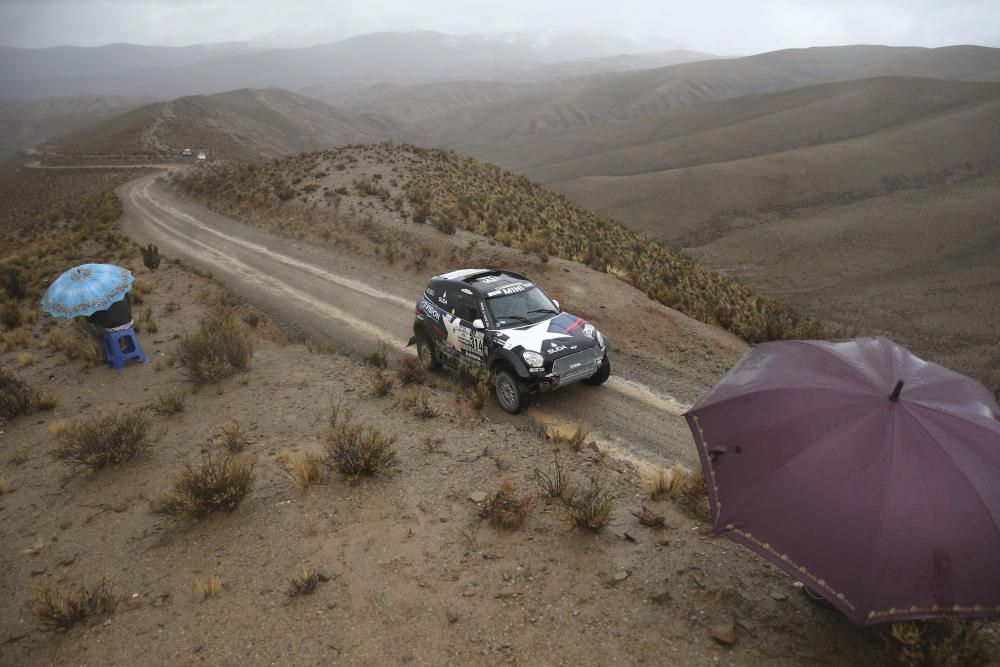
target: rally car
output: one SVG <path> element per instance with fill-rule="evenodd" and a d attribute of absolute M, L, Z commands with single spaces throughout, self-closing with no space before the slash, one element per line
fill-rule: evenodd
<path fill-rule="evenodd" d="M 504 410 L 515 415 L 526 408 L 532 392 L 551 390 L 578 381 L 598 386 L 608 379 L 611 369 L 608 353 L 611 344 L 594 326 L 580 318 L 561 311 L 559 304 L 525 276 L 508 271 L 481 269 L 461 269 L 433 277 L 417 304 L 411 344 L 416 344 L 419 357 L 428 370 L 442 366 L 485 365 L 494 373 L 496 398 Z"/>

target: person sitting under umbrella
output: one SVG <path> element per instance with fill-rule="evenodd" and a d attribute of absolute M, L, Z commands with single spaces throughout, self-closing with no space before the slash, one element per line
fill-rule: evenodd
<path fill-rule="evenodd" d="M 102 338 L 107 333 L 127 329 L 135 324 L 127 296 L 110 305 L 107 309 L 97 311 L 89 315 L 85 316 L 85 320 L 90 324 L 96 336 Z"/>

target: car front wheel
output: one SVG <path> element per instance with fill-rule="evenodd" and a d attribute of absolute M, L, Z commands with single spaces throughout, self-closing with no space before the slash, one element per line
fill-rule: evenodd
<path fill-rule="evenodd" d="M 510 414 L 519 414 L 528 406 L 528 392 L 525 386 L 510 369 L 504 369 L 497 373 L 495 379 L 495 394 L 502 408 Z"/>
<path fill-rule="evenodd" d="M 605 355 L 600 368 L 591 376 L 583 380 L 583 382 L 589 385 L 596 386 L 603 384 L 609 378 L 611 371 L 611 363 L 606 353 Z"/>

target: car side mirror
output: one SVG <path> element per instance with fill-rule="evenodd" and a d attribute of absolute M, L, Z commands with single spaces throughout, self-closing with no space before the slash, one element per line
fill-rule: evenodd
<path fill-rule="evenodd" d="M 473 328 L 479 330 L 485 329 L 485 327 L 484 323 L 482 319 L 476 318 L 478 319 L 473 320 L 472 325 Z"/>
<path fill-rule="evenodd" d="M 553 304 L 555 305 L 556 309 L 560 311 L 561 313 L 561 308 L 558 300 L 553 299 Z"/>

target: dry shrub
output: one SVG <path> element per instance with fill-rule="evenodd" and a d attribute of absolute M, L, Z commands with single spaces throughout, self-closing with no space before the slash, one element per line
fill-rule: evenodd
<path fill-rule="evenodd" d="M 35 360 L 34 355 L 30 352 L 22 352 L 18 357 L 18 364 L 20 368 L 25 368 L 34 364 Z"/>
<path fill-rule="evenodd" d="M 327 433 L 324 445 L 326 465 L 348 477 L 371 476 L 382 472 L 396 461 L 396 453 L 392 446 L 396 438 L 386 434 L 376 427 L 356 423 L 348 416 L 331 427 Z"/>
<path fill-rule="evenodd" d="M 53 431 L 60 445 L 52 452 L 55 458 L 77 468 L 95 471 L 111 464 L 123 463 L 149 447 L 148 434 L 149 418 L 143 409 L 128 411 L 119 409 L 109 413 L 99 413 L 92 417 L 79 420 Z"/>
<path fill-rule="evenodd" d="M 699 471 L 693 472 L 678 464 L 668 467 L 659 465 L 641 474 L 641 482 L 645 490 L 651 499 L 657 499 L 663 496 L 667 496 L 674 500 L 687 499 L 694 500 L 705 497 L 706 491 L 703 473 Z"/>
<path fill-rule="evenodd" d="M 375 397 L 384 397 L 390 393 L 394 385 L 394 381 L 391 375 L 382 370 L 376 368 L 372 373 L 369 379 L 368 388 L 369 393 Z"/>
<path fill-rule="evenodd" d="M 240 421 L 234 419 L 226 422 L 219 427 L 219 434 L 218 443 L 227 450 L 230 454 L 236 454 L 245 450 L 248 443 L 248 437 Z"/>
<path fill-rule="evenodd" d="M 400 360 L 396 375 L 401 384 L 405 386 L 422 383 L 425 381 L 425 370 L 421 361 L 417 357 L 405 356 Z"/>
<path fill-rule="evenodd" d="M 4 493 L 6 489 L 6 483 L 4 478 L 0 477 L 0 495 L 1 497 Z"/>
<path fill-rule="evenodd" d="M 482 410 L 488 402 L 492 393 L 494 380 L 492 371 L 485 366 L 460 364 L 458 370 L 458 381 L 465 390 L 465 398 L 459 397 L 459 401 L 477 411 Z"/>
<path fill-rule="evenodd" d="M 44 625 L 55 628 L 66 629 L 89 617 L 110 614 L 115 610 L 118 601 L 109 578 L 105 576 L 92 586 L 80 585 L 60 586 L 50 579 L 46 581 L 35 590 L 34 599 L 35 614 Z"/>
<path fill-rule="evenodd" d="M 518 495 L 517 490 L 512 481 L 508 479 L 504 479 L 495 494 L 487 499 L 480 512 L 480 516 L 487 519 L 494 525 L 511 529 L 520 527 L 523 523 L 525 518 L 532 512 L 535 506 L 535 496 L 531 494 Z"/>
<path fill-rule="evenodd" d="M 589 434 L 589 430 L 581 423 L 577 423 L 572 431 L 566 431 L 561 426 L 552 424 L 546 426 L 546 435 L 553 444 L 568 444 L 574 451 L 578 451 L 582 446 L 586 438 Z"/>
<path fill-rule="evenodd" d="M 366 355 L 363 359 L 365 363 L 378 369 L 386 369 L 388 365 L 388 355 L 391 347 L 388 341 L 379 338 L 376 348 L 370 354 Z"/>
<path fill-rule="evenodd" d="M 158 326 L 152 315 L 152 307 L 145 307 L 138 312 L 134 319 L 134 328 L 136 332 L 146 332 L 152 334 L 158 332 Z"/>
<path fill-rule="evenodd" d="M 143 263 L 148 269 L 155 270 L 160 265 L 161 257 L 157 246 L 151 243 L 147 246 L 141 247 L 141 251 Z"/>
<path fill-rule="evenodd" d="M 160 498 L 154 507 L 157 511 L 179 517 L 201 517 L 216 511 L 234 511 L 254 487 L 256 478 L 252 461 L 237 458 L 227 453 L 215 455 L 209 454 L 204 457 L 200 465 L 194 466 L 188 461 L 174 479 L 171 492 Z"/>
<path fill-rule="evenodd" d="M 413 408 L 413 414 L 419 417 L 426 419 L 434 418 L 440 415 L 440 410 L 430 403 L 430 393 L 424 389 L 416 393 L 416 402 Z"/>
<path fill-rule="evenodd" d="M 590 487 L 585 490 L 576 492 L 566 502 L 566 508 L 561 518 L 570 525 L 595 532 L 599 531 L 611 521 L 613 505 L 611 495 L 601 487 L 596 479 L 592 477 Z"/>
<path fill-rule="evenodd" d="M 142 304 L 144 301 L 144 297 L 153 292 L 153 288 L 152 285 L 140 279 L 135 279 L 129 294 L 130 299 L 133 304 Z"/>
<path fill-rule="evenodd" d="M 559 459 L 558 454 L 554 454 L 554 467 L 551 475 L 542 471 L 536 467 L 534 470 L 534 475 L 536 482 L 542 493 L 546 498 L 568 501 L 574 496 L 576 492 L 570 481 L 569 477 L 566 472 Z"/>
<path fill-rule="evenodd" d="M 312 452 L 296 452 L 285 450 L 278 456 L 278 461 L 296 488 L 303 491 L 312 486 L 322 484 L 325 478 L 325 465 L 322 457 Z"/>
<path fill-rule="evenodd" d="M 157 413 L 169 415 L 183 411 L 188 392 L 182 388 L 176 388 L 157 395 L 153 403 L 153 408 Z"/>
<path fill-rule="evenodd" d="M 314 569 L 310 568 L 306 568 L 298 575 L 291 578 L 286 592 L 289 597 L 293 597 L 301 595 L 314 593 L 318 586 L 320 580 L 318 572 Z"/>
<path fill-rule="evenodd" d="M 889 658 L 893 663 L 907 667 L 976 667 L 987 664 L 990 659 L 985 639 L 979 631 L 975 621 L 964 619 L 945 619 L 941 620 L 916 621 L 893 623 L 881 632 Z"/>
<path fill-rule="evenodd" d="M 25 381 L 4 369 L 0 367 L 0 419 L 7 420 L 32 412 L 38 395 L 36 391 Z"/>
<path fill-rule="evenodd" d="M 20 327 L 23 321 L 22 313 L 18 301 L 5 301 L 0 307 L 0 324 L 3 324 L 7 329 L 12 330 Z"/>
<path fill-rule="evenodd" d="M 221 578 L 214 575 L 205 578 L 196 580 L 194 586 L 196 593 L 204 600 L 215 598 L 221 591 Z"/>
<path fill-rule="evenodd" d="M 82 360 L 91 365 L 101 364 L 105 358 L 105 351 L 90 333 L 85 321 L 77 319 L 72 326 L 68 334 L 58 329 L 51 331 L 46 340 L 46 346 L 60 352 L 69 360 Z"/>
<path fill-rule="evenodd" d="M 184 368 L 189 379 L 200 384 L 217 382 L 232 373 L 249 370 L 254 350 L 254 343 L 246 328 L 235 316 L 232 310 L 224 308 L 218 313 L 209 316 L 203 320 L 199 330 L 185 335 L 181 340 L 175 353 L 176 361 Z"/>

